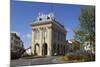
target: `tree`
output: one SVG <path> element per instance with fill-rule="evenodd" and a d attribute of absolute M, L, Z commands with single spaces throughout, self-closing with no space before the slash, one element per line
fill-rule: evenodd
<path fill-rule="evenodd" d="M 94 48 L 95 50 L 95 8 L 96 7 L 92 6 L 85 7 L 87 6 L 83 7 L 82 6 L 79 18 L 80 23 L 79 24 L 79 28 L 74 30 L 75 36 L 74 35 L 75 39 L 76 39 L 82 43 L 80 44 L 82 44 L 87 41 L 91 42 L 90 43 L 90 46 L 91 44 Z"/>

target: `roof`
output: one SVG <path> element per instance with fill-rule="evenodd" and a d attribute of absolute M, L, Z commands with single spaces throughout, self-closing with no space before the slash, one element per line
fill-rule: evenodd
<path fill-rule="evenodd" d="M 11 36 L 13 36 L 19 39 L 20 41 L 20 37 L 16 34 L 18 33 L 12 32 L 11 31 Z"/>
<path fill-rule="evenodd" d="M 59 26 L 63 28 L 64 28 L 64 25 L 63 25 L 57 21 L 56 20 L 53 13 L 45 14 L 40 14 L 39 12 L 39 16 L 35 19 L 37 20 L 35 21 L 30 25 L 32 26 L 45 24 L 52 23 L 54 23 Z"/>

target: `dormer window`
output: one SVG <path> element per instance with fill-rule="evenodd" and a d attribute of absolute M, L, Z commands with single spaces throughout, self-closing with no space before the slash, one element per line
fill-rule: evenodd
<path fill-rule="evenodd" d="M 51 18 L 47 16 L 47 20 Z"/>
<path fill-rule="evenodd" d="M 54 19 L 54 15 L 52 13 L 48 14 L 47 15 L 45 14 L 39 14 L 38 18 L 37 16 L 37 21 L 41 22 L 42 21 L 49 21 Z"/>
<path fill-rule="evenodd" d="M 39 18 L 39 21 L 43 20 L 41 19 L 43 18 Z"/>

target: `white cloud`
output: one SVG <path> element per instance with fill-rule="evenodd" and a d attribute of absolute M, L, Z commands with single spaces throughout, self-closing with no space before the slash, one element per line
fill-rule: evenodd
<path fill-rule="evenodd" d="M 28 34 L 23 35 L 23 39 L 24 38 L 30 39 L 31 38 L 31 34 L 27 33 Z"/>
<path fill-rule="evenodd" d="M 67 29 L 68 32 L 72 30 L 71 29 Z"/>
<path fill-rule="evenodd" d="M 69 32 L 72 31 L 72 30 L 68 28 L 64 28 Z"/>
<path fill-rule="evenodd" d="M 30 39 L 31 38 L 31 34 L 26 34 L 26 37 Z"/>

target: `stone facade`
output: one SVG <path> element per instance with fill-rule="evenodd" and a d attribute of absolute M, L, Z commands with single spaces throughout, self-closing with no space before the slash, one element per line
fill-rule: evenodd
<path fill-rule="evenodd" d="M 66 42 L 67 48 L 66 46 L 67 51 L 66 49 L 67 53 L 79 51 L 80 49 L 80 44 L 77 40 L 73 39 L 69 40 L 67 40 Z"/>
<path fill-rule="evenodd" d="M 13 59 L 21 57 L 21 56 L 24 51 L 24 46 L 22 41 L 19 36 L 15 33 L 13 33 L 15 32 L 11 33 L 11 59 Z"/>
<path fill-rule="evenodd" d="M 66 42 L 66 31 L 63 25 L 62 25 L 58 22 L 55 20 L 53 13 L 51 13 L 47 15 L 42 14 L 38 14 L 40 15 L 38 16 L 36 21 L 32 24 L 31 23 L 32 29 L 32 46 L 31 44 L 32 49 L 30 50 L 32 50 L 32 54 L 38 56 L 45 56 L 60 55 L 64 55 L 65 53 L 65 51 L 66 47 L 65 49 L 66 44 L 65 40 Z"/>

